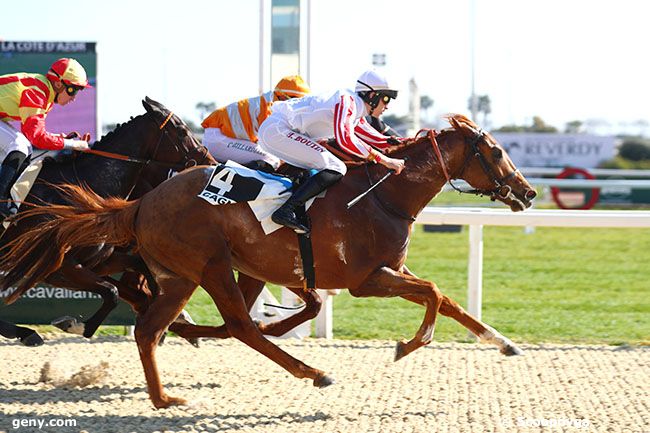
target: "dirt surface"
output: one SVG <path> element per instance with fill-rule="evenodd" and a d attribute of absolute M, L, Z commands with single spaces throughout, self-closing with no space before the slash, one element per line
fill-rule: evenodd
<path fill-rule="evenodd" d="M 476 344 L 432 344 L 394 363 L 394 341 L 279 340 L 281 347 L 298 358 L 333 375 L 338 383 L 325 389 L 314 388 L 309 381 L 297 379 L 238 341 L 205 341 L 198 350 L 178 338 L 170 338 L 158 351 L 159 368 L 169 394 L 190 399 L 190 406 L 155 410 L 149 401 L 136 345 L 131 337 L 101 337 L 88 341 L 79 337 L 52 335 L 41 348 L 26 348 L 7 340 L 0 341 L 0 432 L 201 432 L 382 432 L 624 432 L 650 431 L 650 347 L 548 346 L 522 346 L 526 355 L 506 359 L 495 347 Z M 46 370 L 79 377 L 81 371 L 91 371 L 98 382 L 82 387 L 71 386 L 69 381 L 43 379 L 44 364 L 49 363 Z M 76 427 L 26 427 L 27 422 L 59 423 L 74 420 Z"/>

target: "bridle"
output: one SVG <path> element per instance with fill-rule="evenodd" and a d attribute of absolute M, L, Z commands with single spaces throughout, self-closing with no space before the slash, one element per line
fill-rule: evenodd
<path fill-rule="evenodd" d="M 473 131 L 474 135 L 469 141 L 468 151 L 457 175 L 450 176 L 446 166 L 436 139 L 437 133 L 433 130 L 428 130 L 427 135 L 431 143 L 446 180 L 452 188 L 460 193 L 471 194 L 481 196 L 488 196 L 495 201 L 497 197 L 506 198 L 511 194 L 512 188 L 504 182 L 515 176 L 520 171 L 516 169 L 502 177 L 498 177 L 478 147 L 479 143 L 485 140 L 486 134 L 482 129 L 477 130 L 470 128 Z M 452 180 L 461 177 L 469 163 L 471 157 L 476 157 L 484 172 L 491 180 L 495 186 L 492 190 L 474 189 L 464 190 L 459 188 L 453 184 Z M 422 130 L 417 133 L 416 137 L 423 131 Z M 466 144 L 469 139 L 465 139 Z"/>
<path fill-rule="evenodd" d="M 146 165 L 152 163 L 168 167 L 177 171 L 180 171 L 200 164 L 198 160 L 190 156 L 193 152 L 189 150 L 184 146 L 179 146 L 176 141 L 169 137 L 169 133 L 165 127 L 169 122 L 173 115 L 173 112 L 170 112 L 158 127 L 161 133 L 157 141 L 150 159 L 140 159 L 134 158 L 129 161 L 140 163 Z M 168 139 L 178 153 L 182 154 L 184 163 L 172 163 L 163 161 L 159 161 L 155 159 L 157 153 L 164 137 Z M 199 152 L 200 162 L 205 162 L 208 158 L 208 149 L 202 146 L 199 148 L 192 149 Z M 152 117 L 152 121 L 157 122 Z"/>

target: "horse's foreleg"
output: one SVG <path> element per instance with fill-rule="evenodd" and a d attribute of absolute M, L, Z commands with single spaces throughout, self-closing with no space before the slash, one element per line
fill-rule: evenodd
<path fill-rule="evenodd" d="M 515 355 L 519 355 L 524 353 L 515 344 L 488 325 L 480 321 L 466 311 L 458 304 L 450 298 L 443 295 L 443 300 L 439 310 L 440 313 L 455 320 L 477 336 L 482 342 L 495 344 L 500 348 L 500 352 L 508 356 Z M 423 303 L 421 299 L 408 296 L 401 296 L 408 300 L 422 305 Z M 408 275 L 415 276 L 405 265 L 401 270 Z"/>
<path fill-rule="evenodd" d="M 305 307 L 297 313 L 278 321 L 267 324 L 260 324 L 258 325 L 263 334 L 277 337 L 281 336 L 305 322 L 314 318 L 318 315 L 322 305 L 322 301 L 316 290 L 299 288 L 287 288 L 305 302 Z"/>
<path fill-rule="evenodd" d="M 399 272 L 387 267 L 382 267 L 369 276 L 362 284 L 354 288 L 350 288 L 351 295 L 358 297 L 368 297 L 372 296 L 385 297 L 408 296 L 419 300 L 426 308 L 424 319 L 414 338 L 407 342 L 402 341 L 397 343 L 395 358 L 396 361 L 407 355 L 418 348 L 432 342 L 437 314 L 443 299 L 441 292 L 435 284 L 404 273 Z"/>
<path fill-rule="evenodd" d="M 201 286 L 209 293 L 222 316 L 230 334 L 275 362 L 296 377 L 312 379 L 314 386 L 322 387 L 332 384 L 333 380 L 322 371 L 313 368 L 292 357 L 270 341 L 264 337 L 250 317 L 245 300 L 235 281 L 231 266 L 230 255 L 225 242 L 222 248 L 217 248 L 217 253 L 212 257 L 204 268 L 201 280 Z"/>

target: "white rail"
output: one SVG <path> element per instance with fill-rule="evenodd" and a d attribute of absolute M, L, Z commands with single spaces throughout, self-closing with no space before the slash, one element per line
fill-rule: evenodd
<path fill-rule="evenodd" d="M 645 227 L 650 228 L 650 211 L 598 211 L 544 210 L 529 210 L 517 213 L 504 209 L 474 208 L 444 207 L 427 207 L 417 218 L 416 223 L 436 225 L 454 224 L 459 225 L 469 225 L 468 290 L 468 311 L 480 320 L 482 307 L 483 230 L 483 225 L 508 226 L 539 226 L 562 227 L 607 227 L 622 228 Z M 316 319 L 316 337 L 331 338 L 332 334 L 332 297 L 326 295 L 322 311 Z M 329 332 L 317 332 L 322 329 Z"/>

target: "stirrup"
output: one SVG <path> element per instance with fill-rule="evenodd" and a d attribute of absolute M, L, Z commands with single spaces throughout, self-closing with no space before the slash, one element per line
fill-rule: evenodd
<path fill-rule="evenodd" d="M 286 215 L 286 212 L 280 208 L 273 213 L 271 218 L 274 223 L 290 228 L 298 234 L 304 234 L 309 233 L 309 228 L 301 224 L 298 220 L 295 214 L 295 211 L 291 211 L 291 215 Z M 282 212 L 278 211 L 282 210 Z"/>

